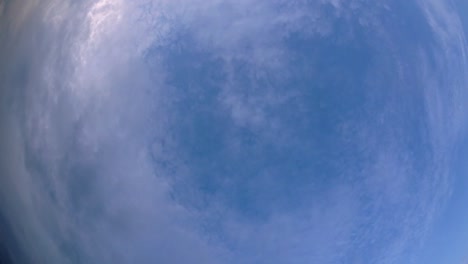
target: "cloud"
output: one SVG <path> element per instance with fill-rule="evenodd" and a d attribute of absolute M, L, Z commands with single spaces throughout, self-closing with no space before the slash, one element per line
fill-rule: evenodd
<path fill-rule="evenodd" d="M 395 263 L 426 233 L 439 205 L 450 194 L 449 155 L 465 124 L 462 87 L 466 84 L 466 59 L 460 60 L 456 54 L 465 54 L 460 30 L 444 24 L 458 25 L 442 2 L 433 1 L 421 4 L 436 38 L 446 53 L 433 58 L 431 48 L 421 50 L 408 62 L 405 58 L 398 37 L 407 36 L 385 24 L 379 17 L 391 14 L 393 4 L 371 4 L 361 1 L 241 1 L 67 1 L 0 2 L 2 38 L 0 60 L 11 62 L 0 66 L 2 145 L 1 159 L 0 208 L 8 219 L 17 244 L 16 255 L 24 255 L 26 263 L 188 263 L 333 263 L 348 259 L 350 263 L 374 262 Z M 410 142 L 427 147 L 428 154 L 421 154 Z M 356 67 L 348 63 L 346 59 L 366 61 Z M 387 87 L 383 100 L 379 95 L 380 87 Z M 407 124 L 406 120 L 415 121 L 422 117 L 421 123 Z"/>
<path fill-rule="evenodd" d="M 148 123 L 158 101 L 153 92 L 157 92 L 144 69 L 138 49 L 130 49 L 129 35 L 116 33 L 122 6 L 111 3 L 50 3 L 46 6 L 40 5 L 31 8 L 28 22 L 11 21 L 13 25 L 8 32 L 10 39 L 25 44 L 30 36 L 38 38 L 34 44 L 3 51 L 2 57 L 10 56 L 5 52 L 16 52 L 12 60 L 19 63 L 7 66 L 12 74 L 2 79 L 5 89 L 2 93 L 15 100 L 13 104 L 4 104 L 2 123 L 6 127 L 2 142 L 9 153 L 4 152 L 2 172 L 2 206 L 13 225 L 13 231 L 27 263 L 66 263 L 85 262 L 150 263 L 157 261 L 183 264 L 189 260 L 213 264 L 217 249 L 207 250 L 211 247 L 187 224 L 190 213 L 170 200 L 165 179 L 154 170 L 146 146 L 150 144 L 150 136 L 158 136 L 157 124 Z M 26 35 L 34 26 L 40 35 Z M 21 68 L 20 53 L 25 55 L 25 68 Z M 122 44 L 108 46 L 109 42 Z M 154 251 L 154 247 L 162 250 Z"/>

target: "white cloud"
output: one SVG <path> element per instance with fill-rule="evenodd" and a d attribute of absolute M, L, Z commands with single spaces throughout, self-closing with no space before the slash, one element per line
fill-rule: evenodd
<path fill-rule="evenodd" d="M 298 96 L 294 91 L 276 89 L 281 83 L 262 84 L 257 80 L 274 75 L 280 81 L 288 78 L 287 59 L 283 39 L 295 31 L 306 31 L 312 38 L 328 37 L 332 32 L 333 17 L 324 16 L 323 5 L 333 6 L 334 16 L 351 17 L 365 4 L 359 1 L 322 1 L 304 10 L 302 1 L 171 1 L 136 1 L 132 2 L 101 0 L 75 3 L 52 1 L 45 4 L 32 1 L 24 5 L 15 2 L 7 7 L 1 1 L 0 10 L 6 11 L 0 21 L 11 21 L 7 33 L 11 43 L 1 45 L 16 55 L 0 54 L 0 58 L 22 59 L 11 72 L 24 75 L 23 91 L 15 93 L 17 79 L 0 79 L 6 85 L 2 95 L 21 101 L 12 104 L 2 104 L 2 125 L 6 127 L 0 140 L 0 145 L 12 153 L 2 152 L 1 208 L 5 209 L 14 225 L 14 231 L 30 262 L 39 263 L 67 263 L 94 261 L 100 263 L 230 263 L 233 259 L 248 263 L 306 263 L 311 262 L 332 263 L 362 247 L 401 217 L 407 221 L 391 247 L 382 251 L 383 263 L 395 262 L 408 244 L 425 231 L 438 201 L 449 195 L 449 181 L 446 157 L 464 125 L 466 76 L 466 57 L 461 63 L 457 55 L 466 48 L 459 25 L 442 2 L 423 3 L 428 18 L 447 53 L 438 58 L 440 69 L 431 69 L 423 52 L 419 58 L 422 64 L 419 78 L 427 80 L 425 94 L 435 161 L 434 173 L 426 175 L 418 191 L 432 194 L 437 184 L 443 185 L 434 199 L 418 193 L 423 202 L 411 206 L 409 215 L 388 219 L 363 217 L 363 204 L 374 214 L 382 213 L 382 207 L 391 204 L 402 210 L 398 205 L 407 200 L 409 178 L 417 176 L 410 157 L 397 154 L 405 151 L 393 130 L 388 135 L 396 138 L 394 143 L 382 146 L 376 131 L 359 131 L 366 135 L 354 137 L 366 153 L 376 154 L 375 162 L 366 163 L 362 171 L 343 172 L 344 177 L 363 177 L 364 187 L 359 186 L 360 179 L 306 197 L 312 200 L 299 210 L 272 211 L 265 221 L 254 222 L 219 201 L 201 211 L 176 202 L 170 195 L 174 177 L 191 177 L 191 171 L 180 157 L 166 120 L 173 117 L 167 102 L 172 94 L 165 82 L 167 67 L 157 53 L 152 59 L 154 73 L 148 69 L 146 53 L 150 48 L 168 46 L 178 29 L 190 31 L 200 49 L 209 51 L 223 60 L 228 79 L 221 88 L 220 101 L 236 126 L 247 127 L 278 144 L 287 144 L 289 134 L 283 119 L 272 117 L 269 111 Z M 237 89 L 232 68 L 235 59 L 244 61 L 253 80 L 249 85 L 256 92 L 249 96 Z M 179 175 L 170 175 L 168 171 L 154 165 L 149 146 L 155 156 L 170 159 Z M 218 213 L 222 228 L 217 237 L 213 230 L 200 230 L 204 222 Z M 379 27 L 373 12 L 360 23 L 367 27 Z M 369 204 L 362 202 L 362 191 L 383 199 Z M 453 87 L 449 109 L 442 95 L 443 87 Z M 442 82 L 433 76 L 437 70 L 450 72 L 454 74 L 444 77 Z M 272 178 L 266 177 L 250 184 L 263 184 Z M 33 34 L 34 44 L 29 44 L 32 28 L 40 33 Z M 421 229 L 411 230 L 422 219 Z M 20 67 L 21 62 L 28 65 L 25 70 Z M 10 48 L 17 42 L 23 43 L 18 47 Z"/>

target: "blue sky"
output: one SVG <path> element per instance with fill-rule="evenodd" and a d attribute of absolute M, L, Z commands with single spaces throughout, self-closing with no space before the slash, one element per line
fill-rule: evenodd
<path fill-rule="evenodd" d="M 466 192 L 468 185 L 467 177 L 468 169 L 464 160 L 466 156 L 466 142 L 462 142 L 459 147 L 459 156 L 454 162 L 454 176 L 455 174 L 453 193 L 448 201 L 446 207 L 441 212 L 435 224 L 433 229 L 429 235 L 428 240 L 419 255 L 418 261 L 421 263 L 466 263 L 468 260 L 467 248 L 468 234 L 468 224 L 467 226 L 468 215 L 464 209 L 468 196 Z"/>
<path fill-rule="evenodd" d="M 2 130 L 0 141 L 0 215 L 10 238 L 2 240 L 18 263 L 434 263 L 463 264 L 467 257 L 468 227 L 463 207 L 468 199 L 465 161 L 466 154 L 467 96 L 466 18 L 448 1 L 340 1 L 166 0 L 34 1 L 0 1 L 0 119 Z"/>
<path fill-rule="evenodd" d="M 468 198 L 468 194 L 466 191 L 468 187 L 467 175 L 468 173 L 468 168 L 465 160 L 467 155 L 466 151 L 467 147 L 466 139 L 459 143 L 457 150 L 457 157 L 453 162 L 454 186 L 453 193 L 448 201 L 446 206 L 442 211 L 439 218 L 436 222 L 434 228 L 429 236 L 429 239 L 420 255 L 419 261 L 426 263 L 466 263 L 468 260 L 468 224 L 468 216 L 464 208 Z M 460 15 L 459 19 L 463 26 L 465 36 L 468 31 L 468 17 L 464 15 Z M 466 10 L 468 7 L 466 1 L 454 1 L 454 7 L 458 10 Z"/>

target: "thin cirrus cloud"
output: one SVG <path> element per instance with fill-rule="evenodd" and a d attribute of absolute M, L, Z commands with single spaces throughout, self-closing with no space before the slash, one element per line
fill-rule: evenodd
<path fill-rule="evenodd" d="M 391 13 L 391 3 L 367 4 L 363 1 L 317 1 L 313 3 L 302 1 L 133 1 L 94 1 L 2 2 L 0 58 L 12 63 L 1 64 L 2 104 L 2 149 L 12 150 L 1 155 L 1 207 L 14 237 L 13 255 L 25 256 L 19 262 L 34 263 L 333 263 L 347 259 L 354 263 L 395 263 L 406 257 L 406 250 L 425 236 L 440 203 L 450 195 L 450 180 L 447 156 L 462 130 L 466 59 L 454 56 L 463 46 L 461 25 L 448 14 L 449 9 L 443 1 L 431 1 L 408 7 L 423 10 L 419 21 L 427 20 L 438 44 L 447 54 L 434 55 L 431 50 L 418 50 L 411 63 L 405 64 L 400 45 L 391 41 L 404 34 L 383 23 L 378 16 Z M 301 40 L 288 41 L 301 31 L 308 39 L 332 39 L 335 19 L 359 25 L 377 36 L 381 46 L 371 51 L 355 50 L 375 57 L 367 62 L 370 66 L 390 65 L 389 76 L 368 67 L 365 72 L 351 72 L 365 81 L 355 84 L 339 78 L 336 72 L 320 71 L 321 65 L 310 65 L 311 80 L 295 76 L 294 63 L 306 63 L 299 57 L 309 56 L 320 61 L 341 49 L 301 50 L 297 54 L 289 50 Z M 373 117 L 369 123 L 352 113 L 341 119 L 328 104 L 314 98 L 324 96 L 318 93 L 304 99 L 313 80 L 331 81 L 336 79 L 338 84 L 349 84 L 353 93 L 359 93 L 361 85 L 370 91 L 369 98 L 357 113 Z M 424 124 L 432 132 L 421 139 L 432 155 L 423 155 L 423 162 L 415 161 L 405 140 L 406 124 L 395 122 L 405 113 L 393 109 L 392 102 L 379 104 L 381 98 L 371 93 L 378 85 L 387 85 L 389 98 L 401 95 L 410 113 L 423 104 Z M 359 30 L 349 25 L 336 38 L 338 43 L 352 40 Z M 333 124 L 308 122 L 326 111 Z M 417 84 L 423 102 L 410 99 L 417 95 L 403 89 Z M 453 67 L 451 73 L 443 78 L 430 77 L 445 67 Z M 334 150 L 358 155 L 349 160 L 336 158 Z M 446 86 L 452 87 L 453 93 L 447 96 L 439 90 Z M 286 89 L 296 79 L 300 89 Z M 202 70 L 208 65 L 215 65 L 208 74 Z M 396 232 L 390 231 L 402 223 L 403 227 Z M 292 118 L 296 112 L 302 114 L 299 120 Z M 299 153 L 291 158 L 283 153 Z M 308 103 L 317 104 L 310 112 Z M 430 59 L 437 61 L 437 66 L 431 66 Z M 268 159 L 282 161 L 272 165 Z M 380 32 L 392 33 L 389 38 Z"/>

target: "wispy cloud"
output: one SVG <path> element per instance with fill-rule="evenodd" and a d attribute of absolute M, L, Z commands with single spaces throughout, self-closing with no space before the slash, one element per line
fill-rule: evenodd
<path fill-rule="evenodd" d="M 379 17 L 387 15 L 391 20 L 396 7 L 390 3 L 371 4 L 364 1 L 200 1 L 101 1 L 0 2 L 0 61 L 1 100 L 0 117 L 2 128 L 0 162 L 0 208 L 9 221 L 21 255 L 31 263 L 336 263 L 346 259 L 351 263 L 395 263 L 402 259 L 408 249 L 424 237 L 439 206 L 450 194 L 450 154 L 465 126 L 466 46 L 461 27 L 444 1 L 421 2 L 414 11 L 422 11 L 437 43 L 445 53 L 434 56 L 433 47 L 414 49 L 420 53 L 406 61 L 397 38 L 405 34 L 384 23 Z M 355 71 L 338 53 L 373 57 L 361 65 L 365 72 Z M 412 143 L 422 145 L 427 153 L 421 154 Z M 379 94 L 380 86 L 386 86 L 384 101 Z M 362 104 L 345 104 L 360 99 Z M 356 56 L 350 60 L 366 59 Z"/>

